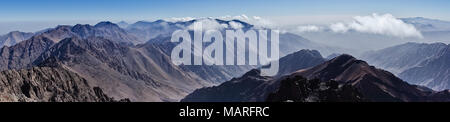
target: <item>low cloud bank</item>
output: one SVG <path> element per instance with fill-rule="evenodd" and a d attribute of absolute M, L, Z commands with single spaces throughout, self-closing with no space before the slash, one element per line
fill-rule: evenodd
<path fill-rule="evenodd" d="M 408 37 L 412 37 L 423 38 L 421 32 L 412 25 L 406 23 L 390 14 L 379 15 L 375 13 L 368 16 L 355 16 L 352 21 L 346 22 L 341 22 L 335 23 L 325 26 L 311 25 L 303 26 L 299 26 L 293 31 L 300 32 L 317 32 L 327 30 L 337 33 L 346 33 L 352 31 L 364 33 L 377 34 L 397 37 L 404 38 Z"/>

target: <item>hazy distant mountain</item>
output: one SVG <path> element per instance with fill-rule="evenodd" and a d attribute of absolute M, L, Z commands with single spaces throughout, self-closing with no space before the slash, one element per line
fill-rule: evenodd
<path fill-rule="evenodd" d="M 91 87 L 85 79 L 76 74 L 66 70 L 59 68 L 39 67 L 35 67 L 30 69 L 15 70 L 11 70 L 5 71 L 0 72 L 0 88 L 2 89 L 0 93 L 0 101 L 3 102 L 110 102 L 114 101 L 113 99 L 104 94 L 100 88 L 96 87 Z"/>
<path fill-rule="evenodd" d="M 374 65 L 395 73 L 401 78 L 406 81 L 410 83 L 427 86 L 435 90 L 440 90 L 449 89 L 450 87 L 449 71 L 450 67 L 449 63 L 450 61 L 447 56 L 449 51 L 448 50 L 449 45 L 442 43 L 434 43 L 430 44 L 420 43 L 408 43 L 376 51 L 368 52 L 362 58 L 367 60 Z"/>
<path fill-rule="evenodd" d="M 128 25 L 126 28 L 127 31 L 132 34 L 139 38 L 140 41 L 147 41 L 158 36 L 171 36 L 172 32 L 173 32 L 176 30 L 185 28 L 186 25 L 176 24 L 171 22 L 167 22 L 163 20 L 159 20 L 157 21 L 151 22 L 143 21 L 139 21 L 133 24 Z"/>
<path fill-rule="evenodd" d="M 341 54 L 334 53 L 329 55 L 325 58 L 328 60 L 330 60 L 337 57 L 341 55 Z"/>
<path fill-rule="evenodd" d="M 116 23 L 119 27 L 124 28 L 124 29 L 128 27 L 130 24 L 124 21 L 119 21 L 121 22 Z"/>
<path fill-rule="evenodd" d="M 320 44 L 313 41 L 307 39 L 301 36 L 295 34 L 289 33 L 282 33 L 284 34 L 280 34 L 280 50 L 281 56 L 295 52 L 302 49 L 309 49 L 318 50 L 321 54 L 325 55 L 329 55 L 335 53 L 343 53 L 347 51 L 346 49 Z"/>
<path fill-rule="evenodd" d="M 430 44 L 422 43 L 406 43 L 403 44 L 375 51 L 370 51 L 363 54 L 361 58 L 376 66 L 394 73 L 394 74 L 398 74 L 410 68 L 418 66 L 422 62 L 430 58 L 432 58 L 448 46 L 443 43 L 434 43 Z"/>
<path fill-rule="evenodd" d="M 225 82 L 218 86 L 203 88 L 195 90 L 194 92 L 185 97 L 182 101 L 187 102 L 194 102 L 192 101 L 203 102 L 211 101 L 218 102 L 227 102 L 250 101 L 265 101 L 268 94 L 275 91 L 278 86 L 278 82 L 276 81 L 274 77 L 261 76 L 259 70 L 254 69 L 250 71 L 238 78 L 234 78 L 229 81 Z M 302 50 L 295 53 L 286 56 L 280 59 L 280 69 L 278 77 L 283 75 L 289 73 L 302 69 L 314 66 L 321 63 L 325 61 L 317 51 L 313 50 Z"/>
<path fill-rule="evenodd" d="M 121 43 L 139 44 L 144 43 L 145 43 L 145 41 L 141 41 L 136 37 L 130 34 L 115 24 L 110 22 L 100 22 L 94 26 L 86 25 L 79 25 L 81 24 L 75 25 L 72 29 L 72 31 L 80 36 L 80 37 L 85 38 L 93 36 L 96 37 L 102 37 L 113 41 L 117 41 Z"/>
<path fill-rule="evenodd" d="M 425 18 L 421 17 L 416 17 L 412 18 L 402 18 L 400 19 L 406 23 L 414 25 L 422 34 L 424 37 L 423 41 L 428 42 L 439 42 L 450 43 L 450 22 L 441 20 Z"/>
<path fill-rule="evenodd" d="M 450 31 L 450 22 L 446 21 L 439 20 L 435 19 L 431 19 L 422 17 L 415 17 L 411 18 L 399 18 L 406 23 L 414 25 L 416 28 L 423 32 L 438 31 Z"/>
<path fill-rule="evenodd" d="M 11 32 L 5 35 L 0 36 L 0 47 L 7 46 L 11 46 L 16 44 L 17 43 L 21 42 L 21 41 L 29 39 L 29 38 L 35 34 L 31 33 L 28 33 L 16 31 L 12 31 L 14 32 Z"/>
<path fill-rule="evenodd" d="M 226 82 L 219 86 L 199 89 L 192 93 L 182 100 L 187 102 L 196 101 L 261 101 L 268 96 L 269 93 L 273 93 L 268 101 L 282 101 L 291 99 L 279 99 L 284 97 L 288 98 L 292 98 L 297 101 L 326 101 L 331 100 L 342 101 L 346 100 L 353 101 L 358 101 L 362 100 L 367 101 L 450 101 L 450 91 L 445 91 L 437 92 L 426 90 L 420 87 L 410 85 L 386 71 L 374 67 L 361 60 L 358 60 L 349 55 L 342 55 L 331 60 L 311 68 L 300 70 L 290 75 L 276 79 L 268 77 L 260 77 L 257 70 L 253 70 L 242 77 Z M 324 82 L 323 86 L 330 86 L 326 89 L 336 89 L 328 91 L 324 89 L 313 90 L 321 85 L 313 85 L 318 82 L 303 80 L 294 80 L 298 77 L 305 77 L 309 79 L 317 79 L 321 81 L 328 81 L 333 80 L 340 85 L 336 86 L 331 82 Z M 301 84 L 313 86 L 288 86 L 291 85 L 301 85 Z M 285 81 L 282 86 L 280 88 L 280 81 Z M 304 82 L 297 84 L 294 82 Z M 358 92 L 354 92 L 355 88 Z M 292 88 L 292 91 L 287 90 Z M 332 99 L 329 97 L 336 97 Z"/>
<path fill-rule="evenodd" d="M 205 28 L 212 28 L 219 25 L 220 26 L 225 28 L 221 28 L 223 29 L 237 29 L 232 27 L 235 26 L 243 26 L 238 29 L 245 29 L 243 30 L 249 29 L 254 26 L 239 20 L 232 20 L 228 21 L 217 19 L 206 18 L 204 19 L 197 19 L 189 21 L 181 21 L 171 22 L 163 20 L 159 20 L 152 22 L 143 21 L 139 21 L 133 24 L 129 25 L 126 29 L 129 33 L 134 34 L 137 38 L 138 36 L 141 41 L 147 41 L 157 37 L 160 36 L 164 37 L 171 36 L 174 31 L 182 29 L 193 29 L 188 26 L 190 26 L 195 22 L 202 22 L 206 25 L 202 26 Z"/>
<path fill-rule="evenodd" d="M 399 74 L 399 77 L 411 83 L 412 83 L 429 87 L 435 90 L 439 90 L 450 89 L 450 45 L 447 45 L 446 48 L 445 48 L 441 50 L 431 57 L 423 61 L 416 67 L 410 68 Z"/>

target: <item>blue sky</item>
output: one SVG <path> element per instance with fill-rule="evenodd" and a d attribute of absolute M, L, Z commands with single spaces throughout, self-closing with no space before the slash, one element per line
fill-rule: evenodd
<path fill-rule="evenodd" d="M 134 20 L 149 19 L 192 16 L 197 17 L 230 15 L 238 15 L 245 14 L 255 16 L 272 16 L 315 15 L 343 15 L 369 14 L 374 12 L 381 13 L 390 13 L 397 16 L 421 16 L 445 19 L 450 19 L 450 1 L 446 0 L 350 0 L 312 0 L 308 1 L 294 0 L 12 0 L 1 2 L 0 13 L 1 21 L 28 21 L 33 20 L 37 21 L 58 20 Z"/>
<path fill-rule="evenodd" d="M 116 21 L 124 20 L 128 21 L 149 20 L 154 20 L 163 18 L 180 17 L 212 17 L 228 15 L 234 16 L 244 14 L 251 16 L 273 17 L 282 16 L 331 16 L 346 15 L 350 16 L 359 15 L 368 15 L 372 13 L 390 13 L 397 17 L 412 17 L 419 16 L 438 19 L 450 20 L 450 0 L 319 0 L 311 0 L 307 1 L 297 0 L 10 0 L 1 2 L 0 13 L 0 34 L 11 29 L 22 29 L 12 25 L 17 25 L 27 27 L 33 23 L 61 24 L 84 23 L 88 23 L 96 21 Z M 40 24 L 39 28 L 49 25 L 44 24 Z M 23 22 L 29 22 L 24 25 Z"/>

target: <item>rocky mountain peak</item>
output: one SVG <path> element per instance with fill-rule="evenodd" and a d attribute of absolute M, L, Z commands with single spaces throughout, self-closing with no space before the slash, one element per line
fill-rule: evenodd
<path fill-rule="evenodd" d="M 249 71 L 242 76 L 244 77 L 258 76 L 260 76 L 261 71 L 258 69 L 253 69 Z"/>
<path fill-rule="evenodd" d="M 102 21 L 104 22 L 100 22 L 95 25 L 94 26 L 94 27 L 99 28 L 118 28 L 119 26 L 118 25 L 113 23 L 109 21 Z"/>

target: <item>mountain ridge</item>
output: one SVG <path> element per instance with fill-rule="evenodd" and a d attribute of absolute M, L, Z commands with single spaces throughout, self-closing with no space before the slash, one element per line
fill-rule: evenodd
<path fill-rule="evenodd" d="M 314 50 L 301 50 L 281 58 L 280 62 L 292 63 L 289 65 L 280 63 L 280 67 L 291 67 L 284 69 L 279 69 L 281 70 L 277 76 L 273 77 L 261 76 L 261 72 L 259 69 L 255 69 L 251 70 L 237 78 L 234 78 L 221 84 L 217 86 L 201 88 L 196 90 L 180 101 L 183 102 L 212 102 L 210 101 L 219 102 L 250 102 L 265 101 L 267 96 L 272 92 L 276 90 L 279 84 L 277 78 L 282 77 L 288 73 L 289 73 L 302 69 L 308 68 L 325 61 L 321 56 L 319 52 Z"/>
<path fill-rule="evenodd" d="M 199 87 L 208 86 L 209 84 L 190 72 L 184 72 L 178 67 L 170 63 L 170 57 L 166 55 L 159 49 L 150 45 L 144 45 L 141 47 L 136 47 L 127 45 L 123 45 L 103 38 L 92 37 L 85 39 L 74 37 L 65 39 L 56 44 L 46 52 L 41 55 L 34 63 L 40 66 L 52 66 L 56 65 L 60 67 L 65 67 L 87 79 L 89 83 L 101 87 L 109 95 L 118 98 L 129 98 L 133 101 L 175 101 L 192 90 Z"/>
<path fill-rule="evenodd" d="M 450 78 L 448 78 L 448 73 L 450 69 L 450 65 L 447 65 L 450 60 L 447 55 L 449 54 L 449 45 L 444 43 L 407 43 L 391 47 L 380 50 L 369 52 L 361 57 L 366 60 L 378 67 L 385 69 L 392 72 L 397 75 L 404 80 L 410 83 L 426 86 L 434 89 L 435 90 L 440 90 L 449 89 Z"/>
<path fill-rule="evenodd" d="M 182 100 L 182 102 L 217 101 L 228 97 L 223 94 L 236 94 L 228 96 L 233 96 L 240 98 L 239 96 L 245 96 L 245 98 L 254 98 L 252 99 L 236 99 L 240 102 L 249 101 L 282 101 L 291 100 L 281 96 L 288 95 L 289 98 L 297 99 L 295 101 L 325 101 L 332 100 L 339 101 L 346 100 L 334 95 L 341 94 L 352 101 L 390 102 L 413 102 L 436 101 L 450 101 L 449 90 L 439 92 L 426 90 L 418 86 L 408 84 L 387 71 L 370 66 L 367 62 L 357 59 L 350 55 L 344 54 L 313 67 L 299 70 L 289 75 L 274 79 L 270 79 L 264 78 L 256 83 L 265 85 L 257 86 L 239 85 L 240 89 L 249 89 L 252 91 L 233 90 L 232 88 L 237 87 L 236 83 L 254 82 L 259 80 L 251 79 L 247 79 L 252 77 L 257 78 L 257 73 L 248 73 L 253 75 L 245 75 L 240 78 L 234 79 L 216 87 L 212 87 L 199 89 L 192 93 Z M 303 85 L 312 85 L 320 82 L 314 82 L 314 80 L 323 81 L 319 83 L 330 84 L 324 86 L 335 86 L 334 89 L 346 87 L 345 90 L 336 90 L 341 92 L 331 92 L 321 91 L 320 89 L 307 92 L 309 94 L 304 94 L 306 87 L 296 86 L 288 86 L 295 84 L 303 84 L 303 82 L 310 82 Z M 298 89 L 303 92 L 283 91 L 280 87 L 291 89 L 293 90 Z M 298 77 L 304 77 L 309 80 L 288 80 L 291 79 L 298 79 Z M 287 80 L 284 85 L 280 86 L 281 81 Z M 301 96 L 289 96 L 289 94 L 295 94 Z M 306 99 L 313 96 L 314 99 Z M 298 82 L 296 83 L 288 83 L 290 82 Z M 333 84 L 341 84 L 339 85 L 331 85 Z M 315 99 L 317 97 L 322 99 Z M 330 97 L 335 97 L 330 99 Z"/>

